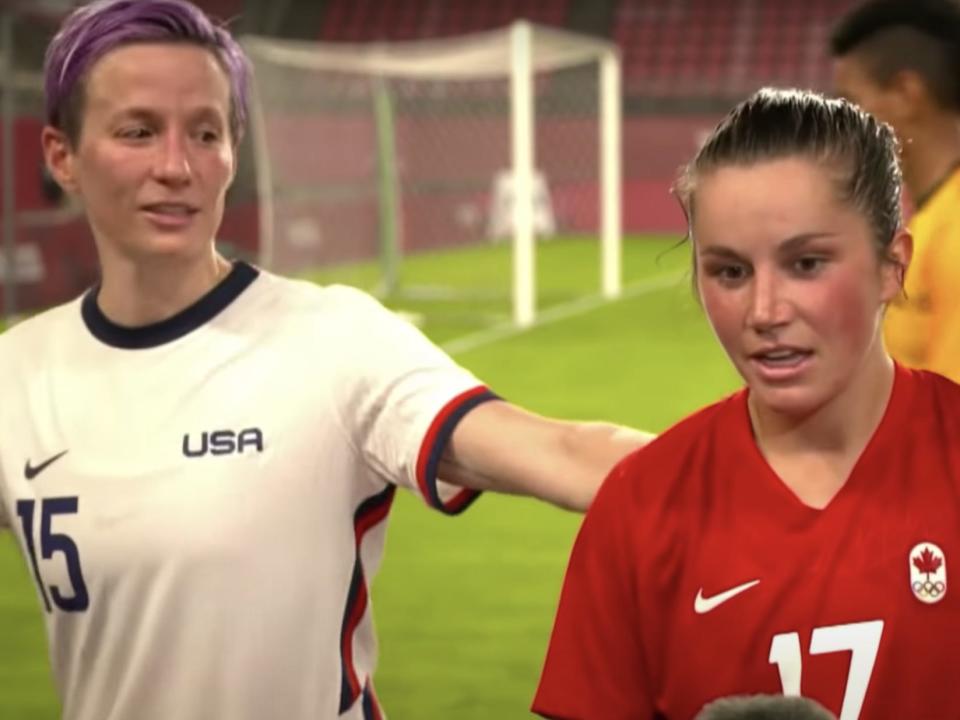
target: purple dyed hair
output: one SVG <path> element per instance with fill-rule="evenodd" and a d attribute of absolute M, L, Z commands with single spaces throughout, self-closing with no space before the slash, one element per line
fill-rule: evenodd
<path fill-rule="evenodd" d="M 47 123 L 65 132 L 71 143 L 76 143 L 80 134 L 86 74 L 96 61 L 110 51 L 124 45 L 145 42 L 192 43 L 208 49 L 215 54 L 228 77 L 231 89 L 230 130 L 233 142 L 239 142 L 246 123 L 251 70 L 248 58 L 227 29 L 216 24 L 201 10 L 185 0 L 97 0 L 78 8 L 66 18 L 47 49 L 44 66 L 44 82 Z"/>

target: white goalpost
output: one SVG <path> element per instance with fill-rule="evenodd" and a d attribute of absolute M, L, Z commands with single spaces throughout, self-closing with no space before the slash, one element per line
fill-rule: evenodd
<path fill-rule="evenodd" d="M 248 37 L 242 41 L 254 64 L 256 81 L 251 123 L 260 213 L 260 264 L 277 272 L 297 274 L 321 267 L 372 259 L 379 259 L 378 287 L 386 293 L 410 290 L 418 281 L 405 275 L 406 260 L 418 252 L 485 246 L 505 231 L 511 243 L 511 316 L 519 327 L 533 324 L 537 310 L 537 239 L 574 236 L 596 237 L 599 273 L 591 287 L 609 299 L 621 293 L 621 128 L 620 65 L 617 47 L 609 41 L 518 21 L 506 29 L 456 38 L 388 44 L 335 44 Z"/>

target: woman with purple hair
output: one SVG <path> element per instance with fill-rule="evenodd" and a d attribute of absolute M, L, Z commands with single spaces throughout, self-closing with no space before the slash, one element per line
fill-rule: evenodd
<path fill-rule="evenodd" d="M 45 67 L 47 122 L 41 137 L 47 165 L 56 182 L 83 205 L 98 250 L 102 280 L 80 298 L 16 326 L 0 337 L 0 521 L 16 533 L 37 587 L 45 618 L 54 676 L 68 720 L 381 718 L 371 679 L 377 654 L 368 590 L 382 553 L 386 518 L 397 486 L 407 487 L 439 511 L 458 514 L 484 489 L 532 496 L 582 511 L 617 458 L 647 439 L 643 434 L 603 424 L 562 422 L 536 416 L 501 400 L 413 329 L 357 290 L 295 282 L 220 256 L 214 244 L 244 129 L 250 68 L 232 36 L 184 0 L 105 0 L 80 7 L 67 18 L 48 49 Z"/>

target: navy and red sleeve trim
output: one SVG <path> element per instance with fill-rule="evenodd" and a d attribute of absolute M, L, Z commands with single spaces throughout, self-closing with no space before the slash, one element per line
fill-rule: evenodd
<path fill-rule="evenodd" d="M 422 442 L 417 462 L 416 477 L 417 484 L 423 497 L 430 506 L 446 514 L 453 515 L 461 513 L 479 496 L 480 492 L 470 489 L 462 489 L 446 501 L 441 498 L 438 487 L 438 469 L 441 456 L 456 427 L 467 413 L 482 403 L 500 398 L 483 385 L 456 396 L 443 407 L 432 422 Z"/>

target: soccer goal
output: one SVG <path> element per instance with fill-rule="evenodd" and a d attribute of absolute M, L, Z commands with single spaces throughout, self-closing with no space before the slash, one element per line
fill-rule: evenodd
<path fill-rule="evenodd" d="M 335 44 L 246 37 L 243 42 L 254 64 L 256 78 L 252 125 L 260 215 L 260 264 L 277 272 L 351 281 L 353 271 L 364 276 L 357 283 L 386 296 L 482 298 L 486 295 L 505 295 L 513 322 L 524 327 L 535 320 L 539 298 L 597 294 L 615 298 L 621 290 L 621 112 L 619 56 L 614 43 L 518 21 L 506 29 L 456 38 L 388 44 Z M 561 258 L 550 267 L 546 256 Z"/>

